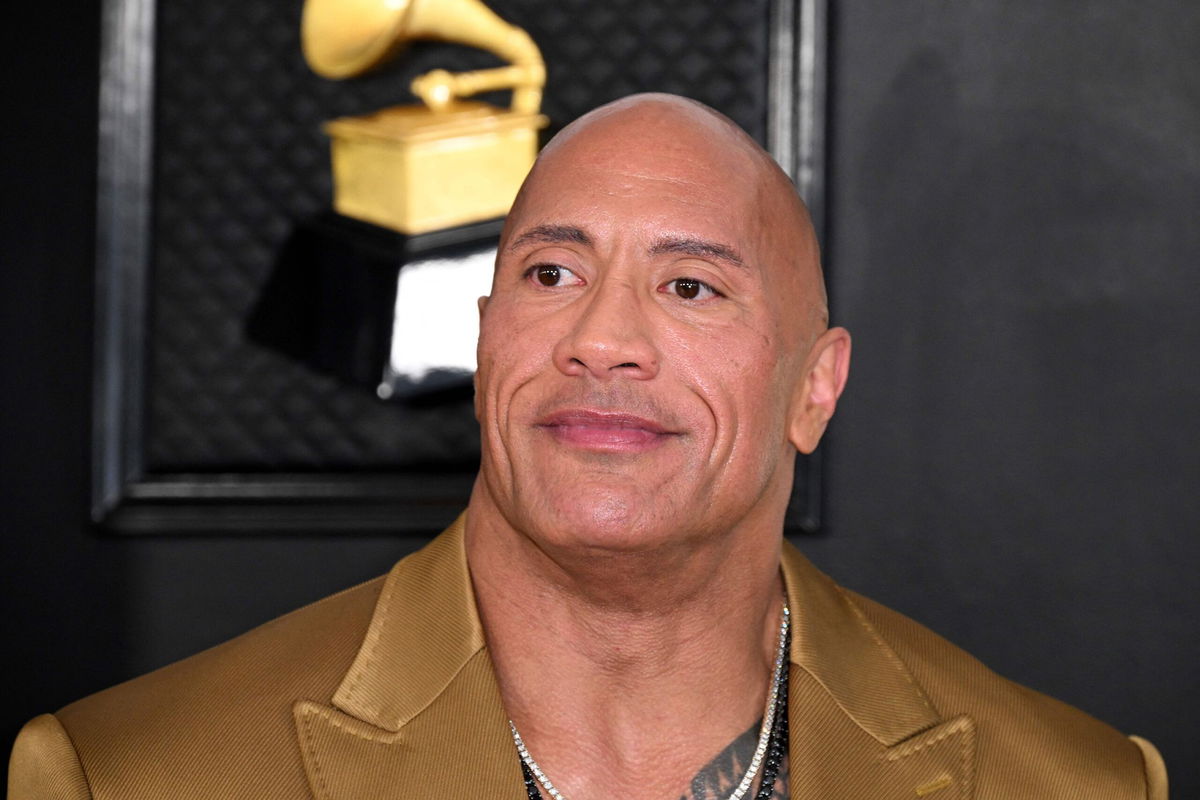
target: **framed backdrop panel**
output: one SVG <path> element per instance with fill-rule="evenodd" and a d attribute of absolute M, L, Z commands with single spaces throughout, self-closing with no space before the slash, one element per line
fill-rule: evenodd
<path fill-rule="evenodd" d="M 450 44 L 416 42 L 387 69 L 345 82 L 330 82 L 311 73 L 299 51 L 301 0 L 108 0 L 105 6 L 101 99 L 92 517 L 114 533 L 300 533 L 437 532 L 465 505 L 477 466 L 478 434 L 468 395 L 442 397 L 439 402 L 397 404 L 308 366 L 247 336 L 247 321 L 296 225 L 329 209 L 331 192 L 325 119 L 413 101 L 406 89 L 412 77 L 433 68 L 476 69 L 498 65 L 491 55 Z M 597 104 L 637 91 L 669 91 L 695 97 L 727 114 L 768 147 L 796 181 L 823 229 L 825 5 L 817 0 L 752 0 L 736 3 L 496 0 L 488 3 L 501 17 L 529 31 L 542 50 L 549 70 L 543 111 L 552 119 L 547 135 Z M 791 532 L 816 530 L 820 524 L 820 454 L 801 460 L 787 526 Z"/>

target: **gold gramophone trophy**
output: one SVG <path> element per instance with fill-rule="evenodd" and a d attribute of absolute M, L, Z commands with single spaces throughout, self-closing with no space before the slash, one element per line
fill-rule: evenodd
<path fill-rule="evenodd" d="M 433 39 L 481 47 L 508 62 L 509 66 L 454 74 L 438 69 L 412 80 L 411 89 L 425 104 L 395 106 L 369 114 L 332 120 L 324 125 L 331 141 L 335 209 L 338 213 L 412 235 L 505 216 L 537 153 L 537 131 L 548 123 L 539 112 L 546 70 L 538 48 L 526 31 L 506 23 L 478 0 L 306 0 L 301 24 L 304 56 L 315 73 L 338 80 L 359 75 L 386 62 L 413 39 Z M 512 89 L 511 108 L 503 109 L 481 102 L 462 99 L 484 91 Z"/>

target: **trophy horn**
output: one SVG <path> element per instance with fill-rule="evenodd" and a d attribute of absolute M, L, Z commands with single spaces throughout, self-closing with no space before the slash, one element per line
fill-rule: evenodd
<path fill-rule="evenodd" d="M 305 59 L 317 75 L 338 80 L 361 74 L 386 62 L 411 40 L 426 39 L 454 42 L 487 50 L 510 64 L 506 67 L 453 74 L 437 69 L 415 79 L 410 88 L 433 110 L 445 109 L 457 98 L 495 89 L 513 89 L 512 111 L 536 114 L 540 107 L 545 71 L 542 55 L 530 36 L 522 29 L 504 21 L 479 0 L 306 0 L 302 18 L 302 43 Z"/>

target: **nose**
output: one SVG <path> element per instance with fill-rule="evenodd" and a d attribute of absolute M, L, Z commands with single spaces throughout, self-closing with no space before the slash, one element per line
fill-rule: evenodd
<path fill-rule="evenodd" d="M 556 367 L 564 374 L 575 376 L 590 375 L 600 380 L 609 380 L 620 377 L 641 380 L 653 378 L 659 370 L 659 356 L 652 333 L 652 323 L 635 288 L 625 283 L 609 280 L 597 285 L 562 312 L 576 314 L 568 329 L 555 346 L 553 356 Z"/>

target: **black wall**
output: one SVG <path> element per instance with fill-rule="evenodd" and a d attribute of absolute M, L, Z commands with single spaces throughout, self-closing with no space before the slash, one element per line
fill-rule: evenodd
<path fill-rule="evenodd" d="M 831 439 L 830 535 L 805 548 L 841 580 L 924 621 L 1001 672 L 1159 743 L 1173 775 L 1176 798 L 1200 794 L 1193 716 L 1200 708 L 1200 577 L 1200 376 L 1200 224 L 1200 6 L 1188 2 L 1004 3 L 960 0 L 954 3 L 835 2 L 829 259 L 836 315 L 856 335 L 851 382 Z"/>
<path fill-rule="evenodd" d="M 1189 2 L 1030 3 L 856 0 L 832 3 L 829 255 L 835 316 L 856 335 L 851 385 L 830 438 L 827 533 L 799 544 L 842 581 L 922 620 L 1004 673 L 1157 742 L 1167 759 L 1177 798 L 1200 793 L 1192 717 L 1200 708 L 1199 545 L 1200 515 L 1200 379 L 1196 370 L 1200 292 L 1200 5 Z M 0 161 L 0 557 L 7 687 L 0 710 L 0 734 L 9 739 L 25 718 L 218 641 L 293 606 L 382 571 L 415 541 L 386 539 L 119 539 L 97 537 L 87 524 L 98 6 L 78 3 L 68 15 L 45 3 L 20 5 L 6 32 L 4 156 Z"/>

